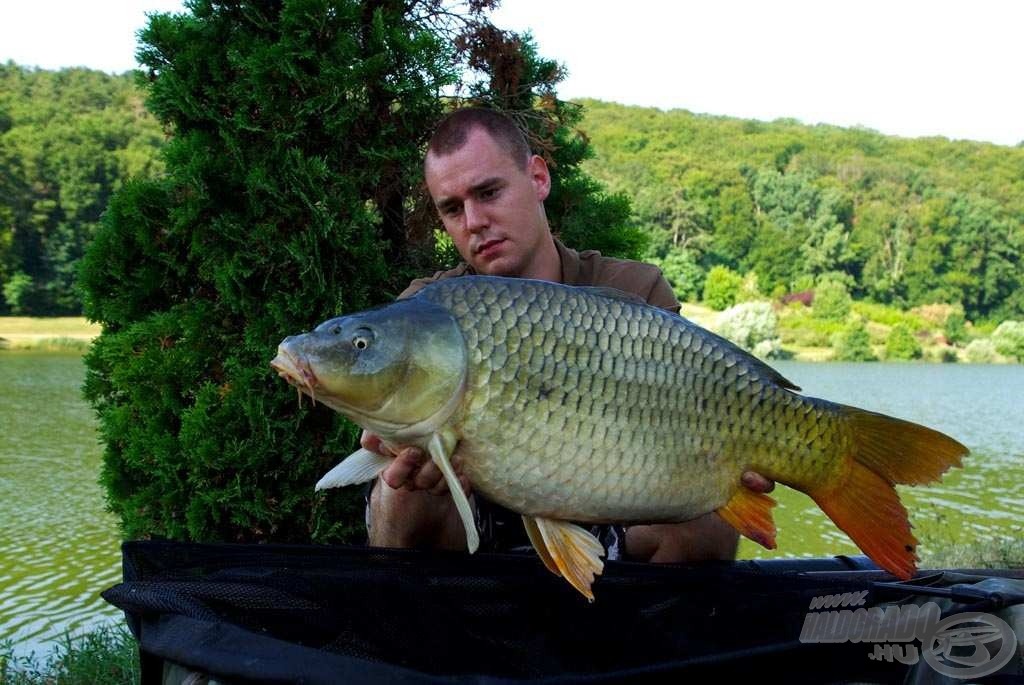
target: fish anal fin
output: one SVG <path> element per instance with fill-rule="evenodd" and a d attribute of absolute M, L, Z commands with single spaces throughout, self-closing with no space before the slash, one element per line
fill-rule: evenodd
<path fill-rule="evenodd" d="M 774 499 L 762 493 L 757 493 L 745 487 L 740 487 L 728 502 L 717 510 L 717 513 L 740 533 L 768 549 L 776 549 L 776 530 L 771 511 L 776 503 Z"/>
<path fill-rule="evenodd" d="M 561 574 L 556 564 L 548 551 L 540 531 L 534 519 L 530 516 L 522 515 L 522 520 L 528 536 L 532 544 L 546 568 L 554 574 L 560 576 Z"/>
<path fill-rule="evenodd" d="M 900 579 L 906 580 L 912 577 L 916 569 L 916 553 L 917 542 L 912 533 L 906 510 L 902 504 L 892 483 L 854 459 L 849 459 L 849 469 L 842 478 L 826 487 L 808 491 L 820 508 L 879 566 Z"/>
<path fill-rule="evenodd" d="M 366 482 L 374 478 L 391 463 L 391 459 L 365 449 L 360 449 L 347 457 L 322 477 L 315 486 L 315 491 Z"/>
<path fill-rule="evenodd" d="M 590 601 L 594 600 L 592 585 L 596 575 L 600 575 L 604 569 L 601 559 L 605 552 L 603 545 L 588 531 L 575 524 L 559 520 L 536 517 L 533 520 L 540 535 L 545 551 L 538 550 L 543 560 L 546 553 L 558 571 L 567 581 Z"/>

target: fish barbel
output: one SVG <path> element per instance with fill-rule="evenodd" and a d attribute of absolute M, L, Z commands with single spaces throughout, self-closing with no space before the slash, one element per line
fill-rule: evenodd
<path fill-rule="evenodd" d="M 310 333 L 284 339 L 271 365 L 292 384 L 393 445 L 416 445 L 427 451 L 443 473 L 466 530 L 469 552 L 477 550 L 478 538 L 471 509 L 450 462 L 456 454 L 474 491 L 522 515 L 528 535 L 545 565 L 591 599 L 594 576 L 602 571 L 602 545 L 587 531 L 571 522 L 629 524 L 688 521 L 713 510 L 745 536 L 774 549 L 773 499 L 741 486 L 740 475 L 749 469 L 805 493 L 878 565 L 903 580 L 915 573 L 916 541 L 894 485 L 933 482 L 969 452 L 949 436 L 915 423 L 798 394 L 798 388 L 766 364 L 726 340 L 684 319 L 618 291 L 515 278 L 468 276 L 437 281 L 409 298 L 383 307 L 326 321 Z M 334 487 L 373 479 L 391 460 L 360 449 L 327 474 L 316 488 Z"/>

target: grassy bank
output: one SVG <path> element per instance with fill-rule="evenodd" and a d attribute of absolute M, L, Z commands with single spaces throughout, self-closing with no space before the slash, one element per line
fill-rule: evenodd
<path fill-rule="evenodd" d="M 68 351 L 75 352 L 87 350 L 90 341 L 101 333 L 100 325 L 91 323 L 81 317 L 0 317 L 0 350 L 32 350 L 62 352 Z"/>
<path fill-rule="evenodd" d="M 107 627 L 76 637 L 66 636 L 48 656 L 14 656 L 11 643 L 0 643 L 0 685 L 133 685 L 139 682 L 138 657 L 136 642 L 124 626 Z"/>

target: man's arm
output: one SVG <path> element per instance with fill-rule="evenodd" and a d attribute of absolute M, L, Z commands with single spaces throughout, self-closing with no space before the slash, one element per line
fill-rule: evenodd
<path fill-rule="evenodd" d="M 371 492 L 368 516 L 368 541 L 371 546 L 405 548 L 415 547 L 458 550 L 466 548 L 465 530 L 441 472 L 423 451 L 414 447 L 407 447 L 396 454 L 382 444 L 379 437 L 364 431 L 361 440 L 361 447 L 395 459 L 381 474 Z M 460 473 L 460 481 L 469 495 L 468 481 Z M 453 465 L 459 471 L 457 459 Z"/>

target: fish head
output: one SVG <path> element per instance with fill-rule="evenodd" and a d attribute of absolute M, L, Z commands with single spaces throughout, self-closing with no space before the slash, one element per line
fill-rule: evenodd
<path fill-rule="evenodd" d="M 455 318 L 443 307 L 414 297 L 376 309 L 327 320 L 308 333 L 284 338 L 271 365 L 282 377 L 308 395 L 347 416 L 365 428 L 389 434 L 430 420 L 455 402 L 463 387 L 467 365 L 466 344 Z"/>

